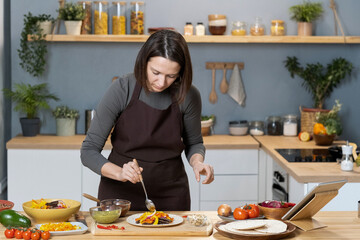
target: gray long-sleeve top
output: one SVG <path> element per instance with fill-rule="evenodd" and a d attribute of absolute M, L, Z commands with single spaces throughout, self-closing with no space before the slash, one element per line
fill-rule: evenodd
<path fill-rule="evenodd" d="M 103 148 L 112 128 L 121 114 L 126 108 L 130 101 L 135 87 L 136 81 L 133 74 L 128 74 L 114 81 L 108 89 L 97 107 L 86 137 L 81 148 L 81 160 L 84 166 L 89 168 L 96 173 L 100 175 L 102 166 L 109 161 L 101 154 Z M 183 117 L 184 129 L 182 138 L 185 145 L 185 153 L 188 161 L 194 153 L 198 153 L 204 156 L 205 150 L 201 133 L 201 99 L 199 91 L 192 85 L 187 95 L 184 102 L 179 105 Z M 154 108 L 164 110 L 171 104 L 171 95 L 168 89 L 160 93 L 152 92 L 146 93 L 142 88 L 139 99 Z"/>

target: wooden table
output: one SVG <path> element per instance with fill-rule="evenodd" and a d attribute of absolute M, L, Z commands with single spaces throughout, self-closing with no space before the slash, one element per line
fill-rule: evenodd
<path fill-rule="evenodd" d="M 284 239 L 307 240 L 313 239 L 320 240 L 327 240 L 332 239 L 336 240 L 345 239 L 360 239 L 360 218 L 357 217 L 357 212 L 352 211 L 350 212 L 320 212 L 315 215 L 315 219 L 327 225 L 327 228 L 318 229 L 313 231 L 305 232 L 298 229 L 287 238 Z M 79 235 L 61 236 L 52 236 L 51 239 L 101 239 L 106 239 L 110 240 L 114 239 L 138 239 L 140 240 L 149 239 L 145 236 L 113 236 L 115 237 L 107 236 L 93 236 L 89 231 L 84 234 Z M 208 237 L 193 237 L 189 236 L 179 237 L 171 237 L 171 239 L 196 239 L 200 240 L 205 239 L 217 239 L 219 240 L 230 239 L 223 236 L 214 229 L 214 231 L 212 235 Z M 214 224 L 220 220 L 215 211 L 208 211 L 204 212 L 196 212 L 198 213 L 202 213 L 208 216 Z M 88 212 L 84 212 L 87 222 L 90 223 L 91 219 Z M 0 231 L 1 240 L 3 238 L 3 233 L 5 229 L 1 224 Z M 176 214 L 183 216 L 183 215 L 187 215 L 192 212 L 176 212 Z M 153 239 L 169 239 L 168 235 L 163 237 L 157 237 Z M 128 215 L 133 214 L 130 211 Z"/>

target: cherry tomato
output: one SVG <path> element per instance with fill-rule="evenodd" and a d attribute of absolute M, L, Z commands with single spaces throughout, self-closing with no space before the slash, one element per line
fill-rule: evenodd
<path fill-rule="evenodd" d="M 249 216 L 249 218 L 255 218 L 259 216 L 260 212 L 260 211 L 257 205 L 255 204 L 248 204 L 250 205 L 245 205 L 243 208 L 248 212 Z"/>
<path fill-rule="evenodd" d="M 33 232 L 31 235 L 31 240 L 39 240 L 40 238 L 40 233 L 36 231 L 37 232 Z"/>
<path fill-rule="evenodd" d="M 296 205 L 295 203 L 290 203 L 289 201 L 288 206 L 291 207 L 292 207 Z"/>
<path fill-rule="evenodd" d="M 16 229 L 6 229 L 4 233 L 4 234 L 6 237 L 7 238 L 14 238 L 15 230 Z"/>
<path fill-rule="evenodd" d="M 16 230 L 15 231 L 15 238 L 18 239 L 22 239 L 23 237 L 23 232 L 25 231 L 18 229 Z"/>
<path fill-rule="evenodd" d="M 249 218 L 249 215 L 247 211 L 246 212 L 243 208 L 237 207 L 239 208 L 235 208 L 233 213 L 233 217 L 237 220 L 243 220 Z"/>
<path fill-rule="evenodd" d="M 281 207 L 284 208 L 288 208 L 289 206 L 290 205 L 286 202 L 281 202 Z"/>
<path fill-rule="evenodd" d="M 26 240 L 30 240 L 31 238 L 31 234 L 32 234 L 31 230 L 28 230 L 24 231 L 23 235 L 23 239 Z"/>
<path fill-rule="evenodd" d="M 45 231 L 41 233 L 41 238 L 45 240 L 48 240 L 49 239 L 51 234 L 50 233 L 49 231 Z"/>

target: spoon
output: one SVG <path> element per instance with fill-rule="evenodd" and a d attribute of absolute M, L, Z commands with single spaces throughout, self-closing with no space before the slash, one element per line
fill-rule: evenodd
<path fill-rule="evenodd" d="M 226 64 L 224 64 L 223 73 L 223 78 L 220 84 L 220 90 L 223 94 L 227 93 L 228 89 L 228 84 L 226 78 L 226 73 L 227 69 L 226 68 Z"/>
<path fill-rule="evenodd" d="M 86 193 L 81 194 L 86 198 L 89 198 L 87 199 L 92 200 L 98 203 L 100 203 L 100 200 L 97 198 Z"/>
<path fill-rule="evenodd" d="M 209 98 L 210 103 L 215 104 L 217 101 L 217 95 L 215 89 L 215 71 L 216 71 L 215 67 L 213 68 L 212 69 L 212 88 L 210 93 Z"/>
<path fill-rule="evenodd" d="M 142 176 L 140 173 L 139 176 L 144 192 L 146 197 L 145 204 L 147 208 L 150 212 L 155 212 L 156 210 L 154 203 L 149 199 L 148 198 L 148 197 L 145 187 Z M 133 159 L 134 163 L 139 167 L 138 163 L 136 159 Z"/>

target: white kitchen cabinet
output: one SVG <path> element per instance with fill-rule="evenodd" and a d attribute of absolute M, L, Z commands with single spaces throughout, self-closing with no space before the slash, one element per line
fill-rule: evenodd
<path fill-rule="evenodd" d="M 237 207 L 246 203 L 254 203 L 258 202 L 259 194 L 259 172 L 258 149 L 212 149 L 206 151 L 206 163 L 211 164 L 214 168 L 215 180 L 210 184 L 200 184 L 200 208 L 197 210 L 213 210 L 223 203 L 227 203 L 233 208 Z"/>
<path fill-rule="evenodd" d="M 22 211 L 22 203 L 33 199 L 48 198 L 58 198 L 71 199 L 81 201 L 81 169 L 82 165 L 80 159 L 80 150 L 73 150 L 19 149 L 8 149 L 8 199 L 15 203 L 14 210 Z"/>

